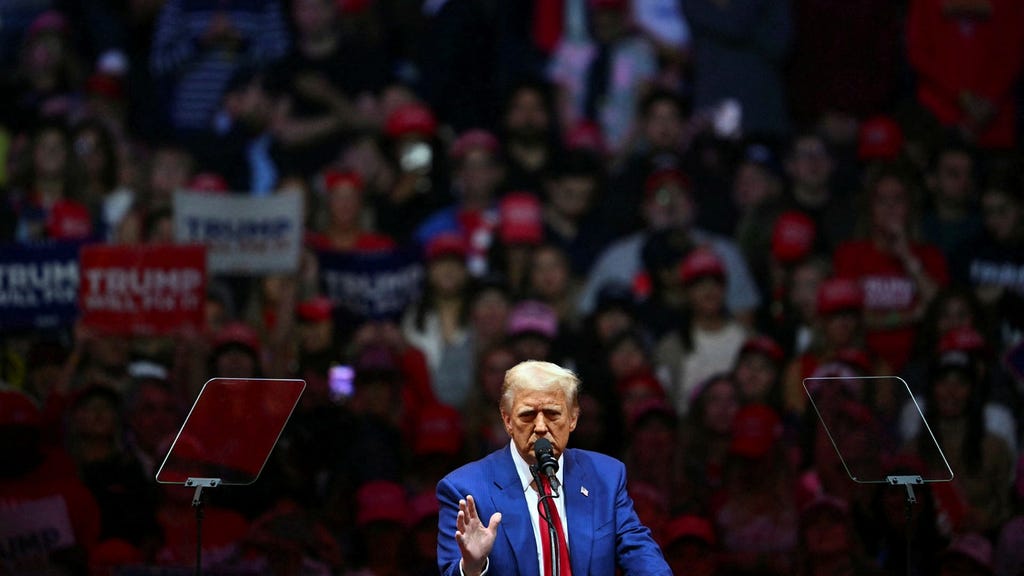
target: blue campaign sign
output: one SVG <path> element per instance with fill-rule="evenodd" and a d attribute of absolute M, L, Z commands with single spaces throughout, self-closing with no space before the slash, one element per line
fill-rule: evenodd
<path fill-rule="evenodd" d="M 47 328 L 69 325 L 73 323 L 78 314 L 77 304 L 79 283 L 78 243 L 49 243 L 36 245 L 10 245 L 0 248 L 0 328 Z"/>
<path fill-rule="evenodd" d="M 320 280 L 324 293 L 336 304 L 358 318 L 369 319 L 398 318 L 408 305 L 419 299 L 423 277 L 423 267 L 418 251 L 399 249 L 390 251 L 360 252 L 318 252 Z"/>

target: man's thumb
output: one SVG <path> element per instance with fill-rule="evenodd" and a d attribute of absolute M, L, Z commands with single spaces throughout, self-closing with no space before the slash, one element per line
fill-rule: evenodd
<path fill-rule="evenodd" d="M 500 523 L 502 519 L 502 514 L 499 512 L 494 512 L 489 520 L 488 529 L 496 529 Z"/>

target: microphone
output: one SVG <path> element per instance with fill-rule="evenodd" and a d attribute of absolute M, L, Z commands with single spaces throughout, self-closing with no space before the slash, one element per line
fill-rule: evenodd
<path fill-rule="evenodd" d="M 548 477 L 554 497 L 558 497 L 560 485 L 556 475 L 559 468 L 557 460 L 553 454 L 553 448 L 551 442 L 545 438 L 540 438 L 535 443 L 534 452 L 537 462 L 538 469 Z"/>

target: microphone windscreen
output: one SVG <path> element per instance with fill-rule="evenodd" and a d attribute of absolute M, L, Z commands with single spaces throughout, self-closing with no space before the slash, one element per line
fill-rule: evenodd
<path fill-rule="evenodd" d="M 540 438 L 535 442 L 534 449 L 535 454 L 539 459 L 541 455 L 547 454 L 551 454 L 553 450 L 552 444 L 548 439 L 544 438 Z"/>

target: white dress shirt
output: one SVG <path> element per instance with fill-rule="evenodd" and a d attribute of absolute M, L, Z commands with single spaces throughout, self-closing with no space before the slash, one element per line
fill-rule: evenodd
<path fill-rule="evenodd" d="M 534 481 L 529 465 L 522 457 L 517 450 L 514 443 L 510 441 L 509 448 L 521 482 L 529 510 L 535 538 L 537 561 L 540 568 L 540 573 L 544 574 L 543 563 L 543 543 L 539 522 L 540 517 L 538 509 L 539 493 L 530 486 Z M 552 498 L 562 522 L 567 547 L 569 539 L 568 526 L 563 494 L 565 486 L 563 480 L 563 458 L 560 453 L 558 460 L 558 469 L 556 476 L 562 488 L 559 492 L 559 498 Z M 489 559 L 488 559 L 480 576 L 487 574 L 489 567 Z M 460 563 L 460 574 L 464 574 Z M 543 538 L 547 538 L 546 533 Z"/>
<path fill-rule="evenodd" d="M 543 574 L 543 540 L 548 538 L 547 534 L 542 535 L 540 531 L 538 504 L 540 494 L 530 486 L 534 481 L 528 464 L 519 453 L 514 443 L 510 441 L 510 448 L 514 462 L 522 484 L 530 514 L 536 543 L 538 564 L 541 568 L 540 573 Z M 551 499 L 556 507 L 561 520 L 566 539 L 566 546 L 569 540 L 568 527 L 563 494 L 565 486 L 559 492 L 559 497 Z M 558 471 L 556 475 L 560 485 L 563 484 L 563 458 L 560 453 L 558 460 Z"/>

